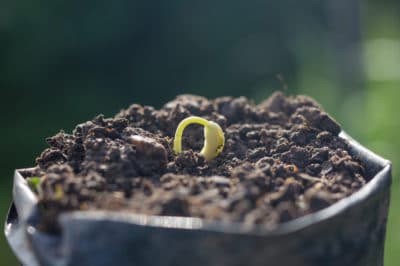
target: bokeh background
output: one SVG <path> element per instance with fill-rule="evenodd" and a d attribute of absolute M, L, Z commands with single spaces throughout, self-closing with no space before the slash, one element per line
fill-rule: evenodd
<path fill-rule="evenodd" d="M 398 167 L 400 160 L 400 122 L 399 115 L 400 87 L 400 5 L 397 0 L 367 1 L 342 0 L 276 1 L 259 0 L 237 1 L 188 1 L 180 0 L 160 1 L 126 0 L 105 1 L 101 0 L 74 1 L 58 0 L 19 0 L 0 2 L 0 215 L 4 220 L 11 197 L 13 169 L 32 166 L 35 158 L 46 146 L 44 139 L 63 129 L 70 132 L 76 124 L 90 119 L 100 112 L 110 116 L 134 102 L 159 107 L 179 93 L 192 93 L 212 97 L 224 95 L 244 95 L 258 102 L 277 89 L 286 90 L 287 94 L 307 94 L 317 99 L 342 125 L 351 135 L 372 150 L 391 160 L 394 165 L 394 180 L 385 254 L 385 265 L 398 265 L 400 258 L 400 184 Z M 2 233 L 0 240 L 0 265 L 18 265 L 8 246 Z"/>

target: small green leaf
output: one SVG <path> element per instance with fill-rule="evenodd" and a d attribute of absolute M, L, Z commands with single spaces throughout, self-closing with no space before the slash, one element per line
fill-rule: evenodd
<path fill-rule="evenodd" d="M 29 186 L 34 192 L 38 192 L 39 191 L 39 187 L 41 180 L 41 178 L 39 177 L 30 177 L 26 179 L 28 180 L 27 181 Z"/>

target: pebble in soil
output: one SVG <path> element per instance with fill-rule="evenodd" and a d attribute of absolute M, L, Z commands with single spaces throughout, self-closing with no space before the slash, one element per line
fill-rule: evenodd
<path fill-rule="evenodd" d="M 61 212 L 73 210 L 106 209 L 153 215 L 184 216 L 199 217 L 211 220 L 242 222 L 248 225 L 259 224 L 271 227 L 326 207 L 360 189 L 369 178 L 359 160 L 350 155 L 348 143 L 338 136 L 341 129 L 338 123 L 324 111 L 314 100 L 306 96 L 288 97 L 279 92 L 257 105 L 245 98 L 222 97 L 211 100 L 195 95 L 181 95 L 158 110 L 150 106 L 132 105 L 111 119 L 100 115 L 90 121 L 77 125 L 71 135 L 62 131 L 46 140 L 50 146 L 37 159 L 37 167 L 26 176 L 40 176 L 42 180 L 38 195 L 41 214 L 41 229 L 48 231 L 58 231 L 57 217 Z M 224 129 L 226 142 L 222 154 L 208 163 L 199 153 L 203 145 L 203 129 L 197 125 L 191 125 L 185 130 L 183 138 L 183 152 L 175 157 L 172 148 L 172 138 L 179 122 L 192 114 L 217 122 Z"/>

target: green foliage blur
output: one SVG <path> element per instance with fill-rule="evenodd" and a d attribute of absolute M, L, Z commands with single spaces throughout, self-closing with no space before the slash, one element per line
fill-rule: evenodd
<path fill-rule="evenodd" d="M 63 129 L 70 133 L 76 124 L 90 119 L 99 113 L 110 116 L 134 102 L 158 107 L 178 94 L 190 93 L 213 97 L 225 95 L 244 95 L 258 102 L 277 89 L 285 90 L 287 94 L 307 94 L 315 98 L 339 121 L 347 132 L 373 151 L 391 160 L 394 165 L 394 178 L 385 254 L 385 265 L 397 265 L 400 260 L 400 183 L 396 167 L 400 161 L 400 121 L 398 117 L 400 89 L 400 5 L 395 1 L 353 1 L 339 0 L 321 1 L 313 0 L 301 2 L 290 0 L 272 2 L 259 0 L 241 1 L 130 1 L 126 0 L 108 1 L 35 1 L 0 1 L 0 114 L 2 123 L 0 133 L 0 213 L 4 220 L 11 200 L 13 169 L 33 166 L 36 158 L 46 146 L 44 139 Z M 2 265 L 18 265 L 2 233 L 0 240 L 0 260 Z"/>

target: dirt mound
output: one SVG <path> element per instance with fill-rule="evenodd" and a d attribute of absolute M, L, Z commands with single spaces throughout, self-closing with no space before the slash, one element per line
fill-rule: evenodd
<path fill-rule="evenodd" d="M 211 100 L 194 95 L 181 95 L 158 110 L 152 107 L 135 104 L 117 114 L 114 118 L 105 118 L 101 115 L 76 127 L 72 134 L 61 132 L 46 140 L 50 146 L 37 159 L 38 166 L 28 175 L 41 177 L 39 200 L 42 220 L 41 227 L 47 231 L 57 231 L 56 219 L 60 212 L 72 210 L 103 209 L 118 210 L 151 215 L 190 216 L 214 220 L 242 222 L 248 224 L 261 224 L 270 227 L 321 209 L 351 194 L 363 186 L 367 180 L 362 164 L 350 155 L 347 142 L 337 136 L 341 130 L 337 122 L 321 109 L 315 101 L 305 96 L 287 97 L 278 92 L 257 106 L 245 98 L 222 97 Z M 208 163 L 199 153 L 203 145 L 203 128 L 192 124 L 185 130 L 183 138 L 183 152 L 176 156 L 172 150 L 173 135 L 179 122 L 190 115 L 199 116 L 218 123 L 225 132 L 225 147 L 221 155 Z"/>

